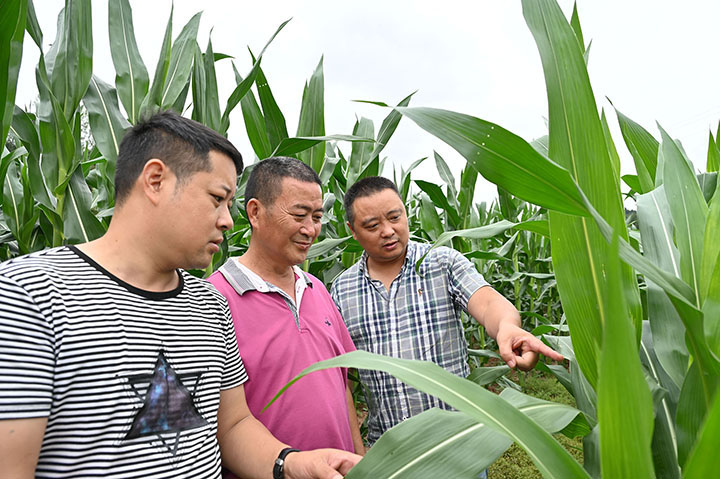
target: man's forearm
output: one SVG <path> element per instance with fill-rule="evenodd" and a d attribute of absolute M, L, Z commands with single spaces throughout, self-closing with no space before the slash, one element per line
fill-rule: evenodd
<path fill-rule="evenodd" d="M 282 449 L 288 446 L 275 438 L 257 419 L 250 415 L 246 417 L 235 425 L 219 439 L 223 465 L 240 477 L 250 479 L 272 479 L 272 472 L 275 460 Z"/>
<path fill-rule="evenodd" d="M 468 311 L 486 330 L 490 336 L 496 339 L 500 328 L 503 323 L 511 324 L 515 326 L 521 326 L 521 319 L 518 310 L 505 298 L 491 287 L 487 286 L 479 289 L 471 297 L 468 303 Z"/>

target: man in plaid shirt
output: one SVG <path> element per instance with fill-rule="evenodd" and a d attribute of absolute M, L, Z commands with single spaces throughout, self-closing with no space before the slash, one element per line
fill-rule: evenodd
<path fill-rule="evenodd" d="M 464 377 L 468 376 L 467 349 L 460 313 L 465 310 L 481 324 L 498 343 L 500 356 L 512 368 L 530 370 L 536 365 L 540 353 L 556 360 L 563 360 L 562 356 L 520 327 L 520 315 L 514 306 L 491 287 L 464 256 L 451 248 L 439 247 L 431 250 L 416 273 L 415 264 L 432 246 L 409 240 L 409 231 L 406 211 L 396 187 L 390 180 L 380 177 L 366 177 L 348 188 L 344 201 L 348 224 L 355 238 L 365 250 L 361 259 L 337 278 L 333 284 L 331 294 L 339 309 L 357 349 L 399 358 L 433 361 L 452 373 Z M 404 420 L 433 407 L 452 409 L 443 402 L 406 385 L 383 371 L 359 370 L 360 378 L 371 394 L 368 428 L 368 442 L 371 446 L 382 433 Z"/>

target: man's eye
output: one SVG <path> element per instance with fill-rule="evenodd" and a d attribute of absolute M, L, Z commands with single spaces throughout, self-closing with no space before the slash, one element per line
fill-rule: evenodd
<path fill-rule="evenodd" d="M 216 195 L 211 195 L 215 201 L 219 203 L 223 201 L 224 199 L 224 197 Z"/>

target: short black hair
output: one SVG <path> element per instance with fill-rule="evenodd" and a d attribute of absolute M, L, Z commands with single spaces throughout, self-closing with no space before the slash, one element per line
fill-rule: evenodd
<path fill-rule="evenodd" d="M 278 156 L 265 159 L 254 165 L 245 187 L 245 208 L 251 199 L 256 198 L 266 206 L 271 206 L 281 193 L 283 178 L 292 178 L 303 182 L 316 183 L 322 187 L 322 183 L 318 175 L 311 167 L 299 160 L 291 157 Z"/>
<path fill-rule="evenodd" d="M 225 154 L 233 161 L 238 175 L 242 172 L 243 166 L 242 156 L 229 140 L 208 127 L 193 120 L 185 118 L 172 111 L 163 111 L 141 121 L 126 133 L 120 145 L 115 172 L 115 202 L 120 205 L 128 196 L 148 160 L 156 158 L 164 162 L 176 176 L 179 186 L 197 171 L 210 171 L 209 151 L 215 151 Z"/>
<path fill-rule="evenodd" d="M 353 226 L 354 218 L 353 204 L 357 198 L 369 196 L 387 189 L 391 189 L 400 197 L 399 191 L 395 184 L 389 179 L 379 176 L 370 176 L 362 179 L 353 184 L 346 192 L 344 198 L 344 207 L 347 220 L 351 227 Z"/>

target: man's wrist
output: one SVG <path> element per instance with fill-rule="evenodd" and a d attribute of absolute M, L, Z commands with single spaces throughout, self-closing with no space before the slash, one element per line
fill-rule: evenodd
<path fill-rule="evenodd" d="M 301 452 L 297 449 L 288 447 L 281 450 L 277 458 L 274 463 L 273 468 L 273 479 L 285 479 L 285 462 L 287 455 L 296 452 Z"/>

